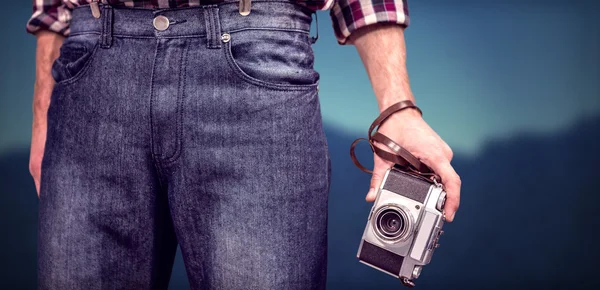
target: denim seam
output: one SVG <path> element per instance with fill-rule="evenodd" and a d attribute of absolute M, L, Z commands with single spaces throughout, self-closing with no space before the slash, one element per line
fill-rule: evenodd
<path fill-rule="evenodd" d="M 182 35 L 162 36 L 148 36 L 140 35 L 120 34 L 113 34 L 113 37 L 125 38 L 144 39 L 162 39 L 185 38 L 204 38 L 208 35 L 204 34 L 186 34 Z M 89 34 L 94 34 L 99 36 L 103 35 L 100 32 L 96 31 L 84 31 L 82 32 L 72 33 L 68 36 L 75 36 Z"/>
<path fill-rule="evenodd" d="M 146 39 L 162 39 L 185 38 L 208 38 L 206 34 L 186 34 L 167 36 L 159 36 L 122 34 L 113 34 L 113 37 L 123 38 Z M 296 32 L 301 33 L 310 34 L 310 31 L 299 29 L 286 28 L 270 27 L 251 27 L 247 28 L 243 28 L 228 31 L 228 33 L 235 33 L 248 30 L 266 30 L 273 31 Z M 101 33 L 96 31 L 82 31 L 84 32 L 71 33 L 70 36 L 74 36 L 88 34 L 92 34 L 101 35 Z"/>
<path fill-rule="evenodd" d="M 150 78 L 151 87 L 150 98 L 150 105 L 149 103 L 150 114 L 149 118 L 150 124 L 150 143 L 152 159 L 154 164 L 157 169 L 159 176 L 159 183 L 162 178 L 160 162 L 158 160 L 158 154 L 155 147 L 155 132 L 153 114 L 154 109 L 153 108 L 153 103 L 155 91 L 155 83 L 154 81 L 156 69 L 156 60 L 158 56 L 159 44 L 160 46 L 158 39 L 156 42 L 155 53 L 152 66 L 152 70 Z"/>
<path fill-rule="evenodd" d="M 165 38 L 165 39 L 176 38 L 208 38 L 208 36 L 205 32 L 204 34 L 186 34 L 166 36 L 151 36 L 124 34 L 113 34 L 113 37 L 128 38 L 134 38 L 147 39 L 156 38 L 160 39 Z M 235 33 L 250 30 L 263 30 L 274 31 L 295 32 L 309 34 L 310 36 L 310 31 L 308 30 L 290 28 L 272 27 L 247 27 L 227 31 L 230 33 Z M 72 33 L 69 35 L 73 36 L 85 34 L 92 34 L 103 35 L 97 31 L 80 31 L 82 32 Z"/>
<path fill-rule="evenodd" d="M 187 67 L 183 61 L 187 61 L 187 57 L 189 49 L 189 45 L 185 45 L 181 54 L 180 55 L 180 79 L 178 82 L 178 93 L 177 106 L 178 114 L 176 120 L 176 147 L 173 153 L 170 157 L 165 157 L 164 163 L 169 164 L 173 163 L 180 155 L 182 150 L 181 149 L 182 137 L 183 133 L 182 127 L 183 119 L 182 121 L 183 115 L 182 111 L 183 109 L 183 101 L 185 94 L 185 82 L 187 70 Z"/>
<path fill-rule="evenodd" d="M 165 39 L 186 38 L 204 38 L 208 35 L 204 34 L 192 34 L 182 35 L 162 36 L 151 36 L 135 35 L 119 34 L 115 34 L 114 37 L 124 38 L 143 39 Z"/>
<path fill-rule="evenodd" d="M 261 87 L 269 88 L 277 90 L 288 91 L 308 91 L 312 89 L 316 89 L 319 83 L 319 80 L 314 84 L 307 85 L 303 86 L 293 85 L 287 85 L 271 83 L 256 79 L 248 75 L 238 66 L 233 57 L 231 50 L 231 40 L 224 45 L 222 50 L 228 63 L 231 70 L 239 77 L 243 80 L 253 85 Z"/>
<path fill-rule="evenodd" d="M 293 28 L 270 27 L 247 27 L 245 28 L 241 28 L 233 30 L 230 30 L 229 33 L 233 33 L 250 30 L 262 30 L 275 31 L 294 32 L 305 33 L 310 35 L 310 31 L 308 30 L 299 29 Z"/>
<path fill-rule="evenodd" d="M 101 35 L 101 32 L 96 31 L 92 30 L 90 31 L 82 31 L 68 34 L 70 35 L 68 36 L 75 36 L 79 35 L 92 34 Z"/>

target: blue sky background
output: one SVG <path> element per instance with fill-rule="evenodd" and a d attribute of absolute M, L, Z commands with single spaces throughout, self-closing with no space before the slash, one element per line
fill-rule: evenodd
<path fill-rule="evenodd" d="M 463 182 L 461 205 L 456 221 L 449 225 L 431 264 L 427 266 L 418 282 L 420 289 L 457 289 L 469 284 L 476 289 L 560 289 L 600 289 L 596 271 L 600 266 L 600 254 L 595 243 L 600 220 L 596 212 L 600 197 L 597 193 L 600 132 L 600 1 L 487 0 L 419 1 L 410 1 L 411 26 L 406 30 L 409 73 L 414 93 L 427 121 L 456 151 L 453 163 Z M 325 126 L 332 155 L 332 185 L 330 195 L 328 289 L 399 289 L 398 280 L 359 264 L 355 256 L 370 206 L 364 199 L 370 177 L 352 166 L 347 149 L 354 138 L 365 136 L 367 128 L 378 112 L 376 101 L 360 59 L 354 47 L 337 45 L 328 12 L 318 12 L 320 38 L 314 46 L 317 71 L 321 73 L 320 95 Z M 0 185 L 0 280 L 1 289 L 33 288 L 35 284 L 37 207 L 34 184 L 27 169 L 32 116 L 31 110 L 35 65 L 35 38 L 25 33 L 25 23 L 31 13 L 30 1 L 12 1 L 3 5 L 0 32 L 4 36 L 0 48 Z M 178 256 L 170 289 L 188 288 L 182 261 Z M 364 145 L 360 153 L 365 161 L 369 153 Z"/>

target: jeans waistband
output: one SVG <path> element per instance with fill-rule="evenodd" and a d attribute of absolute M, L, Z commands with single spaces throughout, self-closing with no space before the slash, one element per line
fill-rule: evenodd
<path fill-rule="evenodd" d="M 297 3 L 296 0 L 253 0 L 251 4 L 251 11 L 249 15 L 244 16 L 239 13 L 239 0 L 225 0 L 225 2 L 189 7 L 157 9 L 111 6 L 104 4 L 100 4 L 101 15 L 99 19 L 93 16 L 89 4 L 76 7 L 72 10 L 70 25 L 70 34 L 95 33 L 101 34 L 104 47 L 110 46 L 112 36 L 145 37 L 170 38 L 179 37 L 220 37 L 221 33 L 249 29 L 289 30 L 310 33 L 310 28 L 314 11 Z M 154 19 L 162 14 L 162 26 L 154 25 Z M 168 25 L 164 25 L 165 16 L 168 20 Z M 165 29 L 160 31 L 157 27 Z"/>

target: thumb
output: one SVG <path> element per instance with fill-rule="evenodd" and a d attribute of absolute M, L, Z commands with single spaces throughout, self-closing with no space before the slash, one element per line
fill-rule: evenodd
<path fill-rule="evenodd" d="M 367 193 L 366 200 L 368 202 L 372 202 L 376 200 L 377 192 L 381 184 L 384 175 L 387 170 L 391 165 L 387 164 L 390 163 L 385 161 L 375 154 L 374 155 L 374 167 L 370 185 L 369 192 Z"/>

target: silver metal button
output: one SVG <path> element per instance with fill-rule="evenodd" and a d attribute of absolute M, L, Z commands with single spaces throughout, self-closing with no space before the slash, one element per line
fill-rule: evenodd
<path fill-rule="evenodd" d="M 168 18 L 162 15 L 158 15 L 160 16 L 156 16 L 153 21 L 153 25 L 157 30 L 162 31 L 166 30 L 169 26 L 170 22 Z"/>
<path fill-rule="evenodd" d="M 412 274 L 412 278 L 417 279 L 419 277 L 422 270 L 422 267 L 417 265 L 417 266 L 414 267 Z"/>
<path fill-rule="evenodd" d="M 226 33 L 222 34 L 221 39 L 224 43 L 225 43 L 229 42 L 231 38 L 230 35 L 231 34 Z"/>

